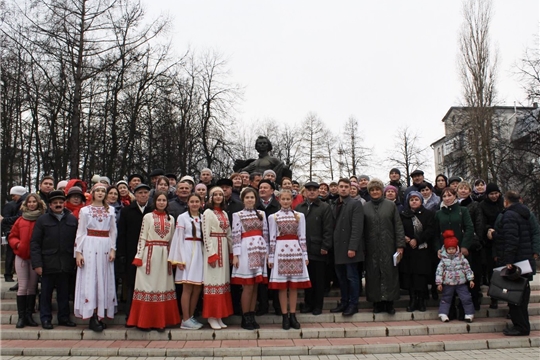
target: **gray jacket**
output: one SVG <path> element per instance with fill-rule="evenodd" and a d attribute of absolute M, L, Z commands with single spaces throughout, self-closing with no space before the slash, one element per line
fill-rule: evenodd
<path fill-rule="evenodd" d="M 332 208 L 335 223 L 333 240 L 334 244 L 334 257 L 336 265 L 360 262 L 364 260 L 365 245 L 363 240 L 364 216 L 363 207 L 361 202 L 353 199 L 347 196 L 340 207 L 340 199 L 337 199 Z M 356 255 L 350 259 L 348 256 L 349 249 L 355 251 Z"/>

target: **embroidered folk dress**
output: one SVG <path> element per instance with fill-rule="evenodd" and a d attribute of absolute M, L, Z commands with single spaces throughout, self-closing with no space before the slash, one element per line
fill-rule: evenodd
<path fill-rule="evenodd" d="M 206 209 L 203 215 L 204 268 L 203 309 L 202 314 L 203 318 L 224 318 L 233 314 L 233 309 L 230 288 L 229 249 L 231 245 L 231 231 L 227 215 L 222 209 Z M 216 260 L 216 266 L 213 268 L 208 264 Z"/>
<path fill-rule="evenodd" d="M 159 329 L 180 324 L 180 317 L 176 297 L 172 268 L 168 261 L 168 251 L 174 231 L 174 220 L 171 215 L 155 210 L 144 216 L 141 229 L 137 253 L 132 263 L 137 266 L 134 294 L 127 325 L 147 329 Z"/>
<path fill-rule="evenodd" d="M 82 208 L 79 213 L 79 220 L 74 248 L 74 252 L 80 252 L 84 258 L 84 266 L 77 268 L 74 304 L 74 313 L 76 317 L 87 319 L 91 317 L 97 307 L 97 314 L 100 319 L 106 317 L 113 318 L 117 308 L 114 268 L 114 262 L 109 262 L 109 251 L 116 248 L 116 236 L 117 232 L 115 212 L 113 207 L 106 209 L 102 206 L 89 205 Z"/>
<path fill-rule="evenodd" d="M 268 289 L 310 288 L 311 284 L 308 273 L 307 267 L 305 261 L 308 260 L 306 241 L 305 219 L 304 214 L 288 209 L 282 209 L 269 216 L 268 220 L 270 244 L 269 258 L 268 262 L 273 264 Z"/>
<path fill-rule="evenodd" d="M 264 212 L 256 210 L 249 210 L 245 209 L 233 214 L 232 225 L 233 255 L 238 256 L 239 260 L 239 268 L 233 267 L 231 279 L 231 284 L 242 285 L 252 285 L 258 283 L 268 283 L 266 259 L 268 252 L 269 245 L 268 240 L 268 228 L 266 218 Z M 262 221 L 257 215 L 257 211 L 261 215 Z"/>
<path fill-rule="evenodd" d="M 172 240 L 169 256 L 169 260 L 173 266 L 180 264 L 185 264 L 185 270 L 176 269 L 175 282 L 179 284 L 187 284 L 202 285 L 203 281 L 203 254 L 202 231 L 202 221 L 200 216 L 194 217 L 190 216 L 189 211 L 178 216 L 175 233 Z M 193 235 L 193 228 L 195 228 L 195 238 Z"/>

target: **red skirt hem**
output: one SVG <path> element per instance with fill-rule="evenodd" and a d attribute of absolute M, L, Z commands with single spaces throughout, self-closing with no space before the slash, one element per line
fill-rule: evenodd
<path fill-rule="evenodd" d="M 179 324 L 181 320 L 176 299 L 160 302 L 149 302 L 133 299 L 129 317 L 127 323 L 128 326 L 134 326 L 147 329 L 150 328 L 164 328 L 177 325 Z"/>
<path fill-rule="evenodd" d="M 312 286 L 310 281 L 308 280 L 309 281 L 297 282 L 293 282 L 289 281 L 285 282 L 270 282 L 268 286 L 269 289 L 281 290 L 286 289 L 302 289 L 311 288 Z"/>
<path fill-rule="evenodd" d="M 248 285 L 263 284 L 267 284 L 268 282 L 268 278 L 261 275 L 257 275 L 256 277 L 249 278 L 233 277 L 231 278 L 230 283 L 234 285 Z"/>

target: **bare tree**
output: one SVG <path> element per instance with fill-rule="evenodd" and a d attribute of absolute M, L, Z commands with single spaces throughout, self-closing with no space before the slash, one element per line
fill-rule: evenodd
<path fill-rule="evenodd" d="M 344 175 L 348 177 L 352 175 L 356 175 L 362 166 L 366 166 L 370 155 L 370 150 L 362 145 L 363 139 L 360 135 L 358 121 L 352 114 L 347 121 L 341 138 L 344 140 L 338 149 L 338 164 L 340 168 L 340 176 Z"/>
<path fill-rule="evenodd" d="M 418 134 L 414 132 L 407 126 L 398 129 L 395 136 L 395 147 L 388 157 L 387 160 L 391 165 L 403 169 L 402 174 L 406 179 L 407 183 L 407 187 L 411 185 L 410 174 L 416 169 L 424 167 L 427 163 L 427 159 L 425 153 L 428 148 L 422 148 L 419 143 L 419 138 Z"/>
<path fill-rule="evenodd" d="M 301 131 L 300 133 L 302 157 L 301 164 L 302 171 L 308 180 L 312 181 L 314 177 L 323 177 L 324 170 L 325 166 L 323 164 L 328 162 L 329 158 L 329 154 L 325 151 L 324 142 L 329 133 L 329 131 L 316 113 L 310 112 L 303 121 L 300 126 Z"/>

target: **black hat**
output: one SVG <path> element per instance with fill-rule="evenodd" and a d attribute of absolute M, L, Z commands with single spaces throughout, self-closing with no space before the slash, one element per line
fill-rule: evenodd
<path fill-rule="evenodd" d="M 392 168 L 389 173 L 391 174 L 392 173 L 396 173 L 400 175 L 401 175 L 401 174 L 400 170 L 396 168 Z"/>
<path fill-rule="evenodd" d="M 314 187 L 318 189 L 320 185 L 316 182 L 312 181 L 307 182 L 304 186 L 305 188 Z"/>
<path fill-rule="evenodd" d="M 177 180 L 177 175 L 176 175 L 172 173 L 169 173 L 164 175 L 168 178 L 172 178 L 176 180 Z"/>
<path fill-rule="evenodd" d="M 137 185 L 134 190 L 134 194 L 135 193 L 139 190 L 143 189 L 147 189 L 149 191 L 151 190 L 150 186 L 147 185 L 143 183 L 142 183 L 138 185 Z"/>
<path fill-rule="evenodd" d="M 165 175 L 165 171 L 162 169 L 154 169 L 149 175 L 150 178 L 157 176 L 160 176 Z"/>
<path fill-rule="evenodd" d="M 264 179 L 259 182 L 259 188 L 261 184 L 266 183 L 270 185 L 273 190 L 277 189 L 276 188 L 274 183 L 268 179 Z"/>
<path fill-rule="evenodd" d="M 424 175 L 424 172 L 421 170 L 417 170 L 419 169 L 415 170 L 410 174 L 410 177 L 413 177 L 417 175 Z"/>
<path fill-rule="evenodd" d="M 74 186 L 70 188 L 67 194 L 67 198 L 68 197 L 72 195 L 79 195 L 83 197 L 84 197 L 84 195 L 81 188 L 82 187 Z"/>
<path fill-rule="evenodd" d="M 497 184 L 493 183 L 488 183 L 486 187 L 486 189 L 485 193 L 489 195 L 492 192 L 501 192 Z"/>
<path fill-rule="evenodd" d="M 233 187 L 233 183 L 231 179 L 225 178 L 221 178 L 223 179 L 219 179 L 216 183 L 217 186 L 224 186 L 222 185 Z"/>
<path fill-rule="evenodd" d="M 55 190 L 49 193 L 49 202 L 51 202 L 56 199 L 66 200 L 66 198 L 63 191 L 61 190 Z"/>
<path fill-rule="evenodd" d="M 144 179 L 142 175 L 138 174 L 134 173 L 136 174 L 132 174 L 128 176 L 128 184 L 133 178 L 137 178 L 136 177 L 140 179 L 142 183 L 143 180 L 144 182 Z"/>
<path fill-rule="evenodd" d="M 457 181 L 457 182 L 461 182 L 464 180 L 461 177 L 457 176 L 453 176 L 448 179 L 448 184 L 450 184 Z"/>
<path fill-rule="evenodd" d="M 509 269 L 506 267 L 503 268 L 500 273 L 501 277 L 505 277 L 509 280 L 513 281 L 518 280 L 521 275 L 522 272 L 520 267 L 513 265 L 511 269 Z"/>

